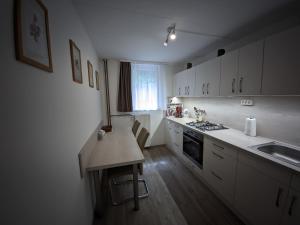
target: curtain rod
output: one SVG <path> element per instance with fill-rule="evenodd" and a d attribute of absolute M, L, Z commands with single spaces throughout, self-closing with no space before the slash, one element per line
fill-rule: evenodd
<path fill-rule="evenodd" d="M 111 60 L 115 60 L 125 62 L 137 63 L 144 64 L 153 64 L 162 65 L 166 65 L 170 66 L 174 64 L 175 66 L 175 63 L 160 62 L 150 61 L 135 60 L 129 59 L 118 59 L 110 58 Z"/>

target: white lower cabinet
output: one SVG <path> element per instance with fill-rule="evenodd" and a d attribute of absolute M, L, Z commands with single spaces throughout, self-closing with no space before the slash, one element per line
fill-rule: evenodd
<path fill-rule="evenodd" d="M 166 143 L 167 147 L 175 153 L 178 154 L 182 154 L 182 149 L 183 135 L 183 131 L 182 126 L 176 123 L 166 120 Z"/>
<path fill-rule="evenodd" d="M 299 225 L 300 221 L 300 191 L 297 191 L 290 189 L 288 197 L 288 200 L 284 211 L 283 220 L 281 224 L 282 225 Z"/>
<path fill-rule="evenodd" d="M 300 222 L 300 174 L 294 174 L 292 178 L 292 180 L 290 189 L 286 206 L 284 211 L 283 218 L 281 225 L 298 225 Z"/>
<path fill-rule="evenodd" d="M 222 143 L 213 139 L 210 139 L 206 137 L 204 138 L 203 169 L 204 177 L 208 184 L 211 186 L 231 204 L 233 203 L 234 195 L 234 189 L 236 169 L 237 159 L 237 151 Z"/>
<path fill-rule="evenodd" d="M 234 207 L 253 225 L 279 225 L 281 220 L 284 208 L 285 207 L 289 189 L 288 187 L 290 179 L 289 171 L 272 164 L 257 157 L 248 156 L 244 153 L 240 154 L 237 169 L 236 187 Z"/>

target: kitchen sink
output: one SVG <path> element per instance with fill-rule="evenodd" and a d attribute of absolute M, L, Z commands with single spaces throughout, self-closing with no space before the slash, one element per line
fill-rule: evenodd
<path fill-rule="evenodd" d="M 251 146 L 251 148 L 265 153 L 285 162 L 295 165 L 295 166 L 300 167 L 300 150 L 287 145 L 284 145 L 280 143 L 276 142 L 270 142 L 272 143 L 260 144 L 262 145 Z"/>

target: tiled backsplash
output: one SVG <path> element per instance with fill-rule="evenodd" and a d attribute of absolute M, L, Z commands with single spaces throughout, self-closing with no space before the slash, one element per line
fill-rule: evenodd
<path fill-rule="evenodd" d="M 206 110 L 207 114 L 206 119 L 212 121 L 217 122 L 239 130 L 244 130 L 245 118 L 251 116 L 255 117 L 257 121 L 257 135 L 275 139 L 281 141 L 299 146 L 300 146 L 300 96 L 284 97 L 277 97 L 272 96 L 268 97 L 227 97 L 205 98 L 182 98 L 181 100 L 184 104 L 184 108 L 188 108 L 193 116 L 193 107 L 195 106 L 198 108 Z M 254 106 L 241 106 L 240 103 L 241 99 L 252 99 L 254 102 Z"/>

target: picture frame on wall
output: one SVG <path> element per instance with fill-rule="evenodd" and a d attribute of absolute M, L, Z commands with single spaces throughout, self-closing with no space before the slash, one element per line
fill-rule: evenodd
<path fill-rule="evenodd" d="M 95 75 L 96 85 L 96 90 L 100 90 L 99 78 L 99 74 L 98 71 L 95 71 Z"/>
<path fill-rule="evenodd" d="M 90 61 L 88 59 L 87 63 L 88 71 L 88 75 L 89 85 L 92 89 L 94 86 L 93 71 L 93 67 Z"/>
<path fill-rule="evenodd" d="M 48 11 L 45 5 L 39 0 L 27 0 L 29 1 L 15 0 L 15 46 L 16 58 L 17 60 L 30 65 L 48 72 L 53 72 L 50 38 L 49 26 L 48 17 Z"/>
<path fill-rule="evenodd" d="M 77 83 L 82 84 L 83 80 L 82 79 L 82 70 L 81 59 L 81 55 L 80 50 L 74 42 L 70 38 L 69 42 L 70 48 L 71 63 L 72 69 L 72 73 L 73 81 Z"/>

